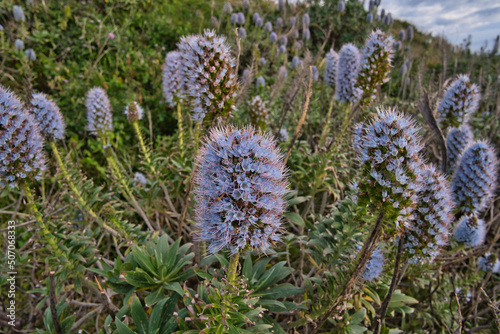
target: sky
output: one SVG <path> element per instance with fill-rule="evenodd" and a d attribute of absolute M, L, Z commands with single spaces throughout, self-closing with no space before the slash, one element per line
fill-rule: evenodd
<path fill-rule="evenodd" d="M 471 51 L 479 51 L 481 47 L 485 45 L 485 40 L 489 40 L 487 49 L 491 49 L 493 45 L 493 41 L 500 33 L 500 0 L 381 0 L 379 11 L 383 8 L 392 14 L 393 18 L 402 19 L 412 23 L 420 30 L 426 32 L 431 32 L 435 35 L 444 34 L 449 41 L 454 44 L 460 44 L 469 34 L 472 35 Z"/>

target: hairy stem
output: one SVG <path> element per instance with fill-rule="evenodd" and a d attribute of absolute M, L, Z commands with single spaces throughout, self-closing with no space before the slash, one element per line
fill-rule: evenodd
<path fill-rule="evenodd" d="M 382 221 L 385 213 L 381 211 L 374 226 L 359 255 L 358 254 L 357 264 L 351 275 L 349 280 L 347 281 L 342 289 L 340 294 L 330 308 L 324 315 L 319 322 L 317 327 L 312 332 L 312 334 L 318 333 L 318 331 L 332 314 L 337 310 L 342 302 L 348 297 L 355 285 L 359 277 L 365 268 L 374 251 L 377 246 L 378 239 L 380 238 L 381 233 Z"/>
<path fill-rule="evenodd" d="M 136 121 L 132 123 L 132 124 L 135 131 L 138 139 L 139 141 L 141 151 L 148 166 L 153 174 L 154 175 L 156 175 L 156 171 L 153 165 L 149 155 L 148 150 L 145 145 L 143 138 L 142 133 L 139 126 L 139 123 L 140 122 Z"/>
<path fill-rule="evenodd" d="M 333 94 L 331 101 L 328 112 L 326 117 L 324 126 L 322 132 L 319 142 L 319 147 L 323 147 L 325 143 L 327 134 L 328 132 L 331 115 L 333 110 L 334 102 L 335 99 Z"/>
<path fill-rule="evenodd" d="M 400 280 L 399 274 L 401 268 L 400 264 L 403 248 L 403 238 L 400 236 L 399 240 L 393 276 L 389 290 L 382 304 L 378 315 L 374 325 L 375 325 L 374 334 L 379 334 L 382 328 L 384 321 L 389 305 L 392 296 Z"/>
<path fill-rule="evenodd" d="M 240 252 L 234 253 L 236 254 L 231 255 L 227 274 L 229 284 L 234 284 L 236 280 L 238 273 L 238 268 L 239 258 Z"/>

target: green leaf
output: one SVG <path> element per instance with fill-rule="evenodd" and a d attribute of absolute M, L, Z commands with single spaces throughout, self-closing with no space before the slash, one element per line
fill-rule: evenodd
<path fill-rule="evenodd" d="M 158 282 L 153 279 L 145 272 L 141 269 L 139 267 L 136 271 L 128 272 L 125 276 L 126 281 L 130 284 L 136 287 L 142 287 L 147 288 L 156 286 L 159 282 Z"/>
<path fill-rule="evenodd" d="M 148 318 L 139 299 L 135 297 L 132 302 L 131 307 L 131 314 L 134 321 L 134 323 L 139 334 L 147 334 L 148 332 L 148 327 L 149 323 Z"/>
<path fill-rule="evenodd" d="M 163 286 L 161 286 L 145 298 L 145 303 L 148 305 L 153 305 L 159 301 L 163 298 L 164 298 L 164 290 Z"/>
<path fill-rule="evenodd" d="M 136 334 L 118 319 L 118 317 L 116 317 L 115 320 L 116 326 L 119 334 Z"/>
<path fill-rule="evenodd" d="M 365 317 L 366 313 L 366 309 L 362 308 L 355 313 L 355 314 L 350 317 L 349 321 L 350 325 L 357 325 L 361 323 Z"/>
<path fill-rule="evenodd" d="M 367 328 L 363 326 L 355 325 L 349 325 L 347 328 L 347 333 L 352 334 L 361 334 L 367 331 Z"/>
<path fill-rule="evenodd" d="M 175 283 L 165 283 L 164 285 L 165 289 L 172 291 L 174 291 L 181 296 L 182 296 L 184 292 L 181 286 L 178 282 L 173 282 Z"/>
<path fill-rule="evenodd" d="M 263 291 L 253 295 L 258 296 L 262 296 L 263 298 L 270 299 L 278 299 L 301 293 L 304 291 L 302 288 L 296 287 L 289 283 L 285 283 L 264 291 Z"/>
<path fill-rule="evenodd" d="M 301 197 L 296 197 L 289 200 L 288 199 L 288 204 L 289 206 L 293 206 L 301 203 L 307 200 L 310 197 L 306 197 L 300 196 Z"/>
<path fill-rule="evenodd" d="M 305 223 L 302 217 L 298 214 L 294 212 L 286 212 L 282 214 L 288 219 L 288 220 L 296 225 L 303 227 L 305 227 Z"/>
<path fill-rule="evenodd" d="M 133 247 L 132 254 L 135 261 L 136 261 L 140 268 L 147 272 L 151 275 L 156 276 L 158 275 L 157 271 L 153 264 L 152 264 L 150 256 L 141 248 L 140 248 L 135 245 Z"/>

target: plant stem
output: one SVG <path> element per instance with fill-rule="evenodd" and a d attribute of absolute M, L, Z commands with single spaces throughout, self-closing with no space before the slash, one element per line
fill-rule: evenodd
<path fill-rule="evenodd" d="M 149 219 L 140 206 L 133 195 L 124 178 L 111 152 L 107 152 L 109 153 L 105 155 L 113 175 L 120 183 L 123 189 L 125 195 L 131 202 L 134 207 L 144 220 L 146 224 L 151 231 L 155 230 L 152 225 Z"/>
<path fill-rule="evenodd" d="M 379 334 L 381 330 L 389 305 L 390 301 L 395 289 L 397 286 L 400 279 L 399 275 L 400 269 L 400 264 L 403 248 L 403 239 L 400 235 L 398 246 L 393 276 L 389 290 L 381 306 L 379 313 L 375 322 L 375 328 L 373 334 Z"/>
<path fill-rule="evenodd" d="M 132 123 L 132 124 L 137 136 L 137 137 L 139 141 L 141 151 L 148 166 L 153 174 L 154 175 L 156 175 L 156 171 L 152 163 L 147 149 L 145 145 L 141 131 L 139 125 L 139 123 L 140 122 L 136 121 Z"/>
<path fill-rule="evenodd" d="M 329 124 L 331 116 L 333 109 L 334 101 L 335 99 L 333 94 L 328 111 L 325 122 L 318 146 L 321 147 L 325 144 L 326 138 L 328 132 Z"/>
<path fill-rule="evenodd" d="M 39 211 L 34 201 L 33 195 L 30 188 L 27 183 L 23 183 L 23 190 L 25 194 L 28 204 L 32 213 L 35 217 L 36 222 L 37 222 L 41 230 L 42 234 L 47 240 L 47 241 L 59 259 L 64 258 L 67 262 L 66 256 L 63 251 L 59 248 L 58 244 L 43 220 L 42 214 Z"/>
<path fill-rule="evenodd" d="M 227 274 L 229 284 L 234 284 L 236 280 L 238 272 L 238 268 L 239 258 L 240 252 L 234 253 L 236 254 L 231 255 Z"/>
<path fill-rule="evenodd" d="M 377 245 L 378 240 L 381 234 L 381 229 L 384 212 L 381 211 L 374 226 L 359 255 L 358 258 L 357 264 L 351 275 L 351 277 L 344 286 L 341 293 L 336 299 L 332 306 L 324 316 L 323 316 L 318 325 L 311 333 L 314 334 L 318 331 L 331 315 L 336 311 L 340 304 L 351 292 L 357 281 L 357 280 L 363 271 Z"/>
<path fill-rule="evenodd" d="M 177 107 L 178 125 L 178 130 L 179 146 L 179 150 L 182 157 L 183 154 L 183 146 L 184 138 L 183 125 L 181 107 L 181 103 L 177 103 Z"/>

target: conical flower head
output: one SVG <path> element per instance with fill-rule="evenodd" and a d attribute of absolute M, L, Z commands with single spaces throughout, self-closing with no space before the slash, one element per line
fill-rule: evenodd
<path fill-rule="evenodd" d="M 335 86 L 337 71 L 338 61 L 338 54 L 332 49 L 326 54 L 325 65 L 324 69 L 325 71 L 325 82 L 326 82 L 328 86 L 333 87 Z"/>
<path fill-rule="evenodd" d="M 307 13 L 303 15 L 303 27 L 304 29 L 309 27 L 310 23 L 310 18 L 308 13 Z"/>
<path fill-rule="evenodd" d="M 200 239 L 209 243 L 208 252 L 213 254 L 226 247 L 233 253 L 243 250 L 246 246 L 264 252 L 268 251 L 274 243 L 279 241 L 282 227 L 281 217 L 286 207 L 285 195 L 288 191 L 285 166 L 280 152 L 272 136 L 255 131 L 252 127 L 240 128 L 230 126 L 212 130 L 205 145 L 201 148 L 197 158 L 197 171 L 194 177 L 196 202 L 196 218 L 200 231 Z"/>
<path fill-rule="evenodd" d="M 291 67 L 294 68 L 298 67 L 300 64 L 300 59 L 296 56 L 295 55 L 292 59 Z"/>
<path fill-rule="evenodd" d="M 225 37 L 217 36 L 214 31 L 209 30 L 205 30 L 202 36 L 182 38 L 179 48 L 184 50 L 182 54 L 184 66 L 186 70 L 185 74 L 187 91 L 193 106 L 193 111 L 192 118 L 196 121 L 201 122 L 209 113 L 212 117 L 229 117 L 233 108 L 234 100 L 238 86 L 235 70 L 235 64 Z"/>
<path fill-rule="evenodd" d="M 438 105 L 438 123 L 442 129 L 449 127 L 458 127 L 464 123 L 467 123 L 471 116 L 476 112 L 479 107 L 480 99 L 480 94 L 478 85 L 471 83 L 468 75 L 459 75 L 450 85 L 447 89 L 443 98 Z"/>
<path fill-rule="evenodd" d="M 478 213 L 486 209 L 490 204 L 494 196 L 494 192 L 496 188 L 497 174 L 497 163 L 498 163 L 494 149 L 485 142 L 475 142 L 467 147 L 461 157 L 456 171 L 452 180 L 452 190 L 455 203 L 457 207 L 464 213 Z"/>
<path fill-rule="evenodd" d="M 336 98 L 342 102 L 356 102 L 361 96 L 362 90 L 356 87 L 360 64 L 360 54 L 358 48 L 349 42 L 341 48 L 337 67 L 336 80 Z"/>
<path fill-rule="evenodd" d="M 409 229 L 403 234 L 404 242 L 404 247 L 411 263 L 424 263 L 431 262 L 439 253 L 441 248 L 447 243 L 450 224 L 453 218 L 452 211 L 453 207 L 453 203 L 446 178 L 435 170 L 437 169 L 432 166 L 425 166 L 419 176 L 420 177 L 421 189 L 417 194 L 418 198 L 417 208 L 414 212 L 415 219 Z"/>
<path fill-rule="evenodd" d="M 256 81 L 256 85 L 257 89 L 264 88 L 266 86 L 265 79 L 261 76 L 259 76 Z"/>
<path fill-rule="evenodd" d="M 363 90 L 363 100 L 368 103 L 376 99 L 376 95 L 378 87 L 389 80 L 393 53 L 392 46 L 394 42 L 392 38 L 380 30 L 376 30 L 371 33 L 362 52 L 360 69 L 358 77 L 357 87 Z"/>
<path fill-rule="evenodd" d="M 453 175 L 456 169 L 459 162 L 460 157 L 464 151 L 464 150 L 473 140 L 473 134 L 470 128 L 467 124 L 464 124 L 458 128 L 454 128 L 450 129 L 446 138 L 447 154 L 447 167 L 449 175 Z"/>
<path fill-rule="evenodd" d="M 180 52 L 176 51 L 172 51 L 167 53 L 163 70 L 162 82 L 163 88 L 163 93 L 166 101 L 169 107 L 174 107 L 177 103 L 181 103 L 185 100 L 185 96 L 183 74 L 182 60 Z"/>
<path fill-rule="evenodd" d="M 19 187 L 22 182 L 28 182 L 34 179 L 38 180 L 41 176 L 42 171 L 45 170 L 45 158 L 43 148 L 43 138 L 40 133 L 34 117 L 24 109 L 23 103 L 10 91 L 0 86 L 0 190 L 7 186 L 11 188 Z"/>
<path fill-rule="evenodd" d="M 87 121 L 87 130 L 93 134 L 98 135 L 102 135 L 109 131 L 111 131 L 113 127 L 110 101 L 109 100 L 105 90 L 99 87 L 94 87 L 87 92 L 86 97 Z"/>
<path fill-rule="evenodd" d="M 476 247 L 481 245 L 484 243 L 486 236 L 486 226 L 484 221 L 480 219 L 473 215 L 474 216 L 463 216 L 457 224 L 454 233 L 454 238 L 458 241 L 463 243 L 469 246 Z"/>
<path fill-rule="evenodd" d="M 53 101 L 43 93 L 34 93 L 30 102 L 31 104 L 31 111 L 37 124 L 41 134 L 47 141 L 53 141 L 64 138 L 65 124 L 63 118 L 59 109 L 55 102 Z"/>
<path fill-rule="evenodd" d="M 269 114 L 260 96 L 255 96 L 249 103 L 249 114 L 252 125 L 256 128 L 258 128 L 262 131 L 266 129 L 266 125 L 268 124 L 269 120 Z"/>
<path fill-rule="evenodd" d="M 495 254 L 487 253 L 484 256 L 479 258 L 478 263 L 478 267 L 482 270 L 486 272 L 490 271 L 494 273 L 498 273 L 500 270 L 500 262 L 498 258 Z"/>
<path fill-rule="evenodd" d="M 413 212 L 418 200 L 417 194 L 421 187 L 417 177 L 422 171 L 423 164 L 419 153 L 422 147 L 421 138 L 417 133 L 418 129 L 413 120 L 405 116 L 394 109 L 378 108 L 378 113 L 371 122 L 364 126 L 358 144 L 360 148 L 359 155 L 363 176 L 358 184 L 354 184 L 354 190 L 358 193 L 352 198 L 362 206 L 367 207 L 374 212 L 384 211 L 386 220 L 394 223 L 397 231 L 410 227 L 411 222 L 414 218 Z"/>
<path fill-rule="evenodd" d="M 133 123 L 138 121 L 142 119 L 144 113 L 142 107 L 135 101 L 132 102 L 126 106 L 124 114 L 126 115 L 127 119 L 130 123 Z"/>
<path fill-rule="evenodd" d="M 361 275 L 366 281 L 371 281 L 381 276 L 384 267 L 385 259 L 384 254 L 378 246 L 373 252 L 371 257 Z"/>

